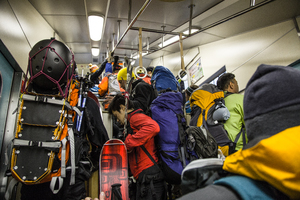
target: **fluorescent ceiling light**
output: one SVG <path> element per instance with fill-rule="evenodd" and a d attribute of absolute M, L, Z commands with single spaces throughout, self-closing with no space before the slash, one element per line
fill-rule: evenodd
<path fill-rule="evenodd" d="M 99 50 L 100 52 L 99 48 L 92 48 L 92 55 L 94 56 L 98 56 L 99 54 Z"/>
<path fill-rule="evenodd" d="M 196 32 L 200 30 L 198 29 L 191 29 L 191 34 L 195 33 Z M 187 30 L 183 32 L 183 34 L 188 35 L 189 34 L 189 30 Z"/>
<path fill-rule="evenodd" d="M 136 60 L 132 60 L 131 63 L 131 65 L 134 65 Z"/>
<path fill-rule="evenodd" d="M 163 46 L 161 42 L 158 46 L 161 48 L 175 42 L 179 40 L 179 36 L 175 36 L 173 37 L 172 37 L 169 39 L 165 41 L 164 41 Z"/>
<path fill-rule="evenodd" d="M 179 36 L 175 36 L 173 37 L 172 37 L 169 39 L 165 41 L 164 41 L 163 46 L 161 42 L 158 46 L 161 48 L 175 42 L 179 40 Z M 189 30 L 187 30 L 182 33 L 186 35 L 190 34 L 189 33 Z M 196 32 L 200 29 L 192 29 L 191 32 L 192 33 Z M 185 38 L 185 36 L 182 36 L 182 38 Z"/>
<path fill-rule="evenodd" d="M 135 54 L 137 55 L 133 55 L 133 57 L 131 58 L 136 59 L 139 57 L 139 53 Z M 146 52 L 142 52 L 142 56 L 146 55 L 147 53 Z"/>
<path fill-rule="evenodd" d="M 91 40 L 95 41 L 99 41 L 101 38 L 103 26 L 104 18 L 100 16 L 92 15 L 88 17 L 88 19 L 89 31 Z"/>

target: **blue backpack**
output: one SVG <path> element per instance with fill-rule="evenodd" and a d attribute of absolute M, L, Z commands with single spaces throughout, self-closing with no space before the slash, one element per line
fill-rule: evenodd
<path fill-rule="evenodd" d="M 181 173 L 184 167 L 192 160 L 197 159 L 195 152 L 190 151 L 187 147 L 187 137 L 185 132 L 186 126 L 186 121 L 184 117 L 182 106 L 182 94 L 179 92 L 169 91 L 160 94 L 152 103 L 150 108 L 151 108 L 152 119 L 158 123 L 160 127 L 160 131 L 156 138 L 156 145 L 158 149 L 158 153 L 160 160 L 161 168 L 165 176 L 166 181 L 171 184 L 180 184 L 181 180 Z"/>
<path fill-rule="evenodd" d="M 112 70 L 113 67 L 111 63 L 106 63 L 105 68 L 105 73 L 109 72 L 112 73 L 113 73 L 113 68 Z"/>
<path fill-rule="evenodd" d="M 168 68 L 161 66 L 156 66 L 153 71 L 151 81 L 151 83 L 155 90 L 159 93 L 163 91 L 164 90 L 169 89 L 175 91 L 180 91 L 180 85 L 176 78 L 173 74 Z"/>

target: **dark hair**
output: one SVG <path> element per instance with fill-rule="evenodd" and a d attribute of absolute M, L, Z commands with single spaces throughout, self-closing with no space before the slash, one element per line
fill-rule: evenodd
<path fill-rule="evenodd" d="M 185 90 L 187 95 L 190 96 L 193 92 L 195 90 L 200 86 L 198 86 L 193 84 L 191 85 Z"/>
<path fill-rule="evenodd" d="M 124 105 L 125 107 L 125 97 L 123 95 L 119 94 L 117 94 L 113 99 L 108 108 L 108 111 L 111 115 L 113 111 L 117 111 L 119 112 L 121 108 L 120 105 Z M 134 108 L 132 101 L 128 100 L 128 109 L 130 109 Z"/>
<path fill-rule="evenodd" d="M 221 75 L 218 80 L 217 82 L 217 86 L 220 90 L 224 90 L 227 89 L 230 83 L 235 77 L 235 75 L 231 73 L 226 73 L 222 75 Z"/>
<path fill-rule="evenodd" d="M 152 66 L 150 66 L 146 68 L 147 72 L 150 71 L 152 72 L 154 67 Z"/>
<path fill-rule="evenodd" d="M 118 70 L 122 70 L 120 69 L 124 68 L 116 63 L 113 65 L 113 72 L 117 71 Z"/>

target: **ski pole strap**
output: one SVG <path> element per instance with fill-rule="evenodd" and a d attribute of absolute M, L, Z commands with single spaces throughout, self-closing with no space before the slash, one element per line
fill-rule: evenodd
<path fill-rule="evenodd" d="M 63 178 L 59 176 L 60 177 L 52 177 L 50 184 L 50 188 L 53 193 L 53 194 L 57 194 L 62 187 L 63 185 Z M 58 182 L 58 189 L 55 189 L 55 187 L 57 180 Z"/>

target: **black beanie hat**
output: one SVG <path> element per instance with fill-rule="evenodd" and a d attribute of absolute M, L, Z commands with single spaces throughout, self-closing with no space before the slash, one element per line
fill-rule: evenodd
<path fill-rule="evenodd" d="M 145 69 L 148 71 L 149 71 L 153 72 L 153 68 L 155 67 L 152 66 L 150 66 Z"/>
<path fill-rule="evenodd" d="M 186 90 L 186 92 L 189 96 L 193 93 L 194 89 L 193 89 L 190 87 L 189 86 Z"/>
<path fill-rule="evenodd" d="M 292 106 L 300 103 L 300 70 L 287 66 L 288 67 L 280 66 L 276 66 L 261 64 L 257 69 L 247 84 L 244 96 L 244 119 L 246 120 L 251 119 L 257 116 L 264 114 L 286 107 Z"/>

